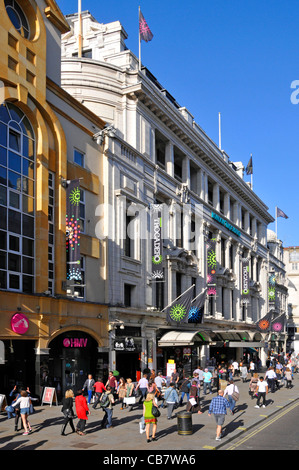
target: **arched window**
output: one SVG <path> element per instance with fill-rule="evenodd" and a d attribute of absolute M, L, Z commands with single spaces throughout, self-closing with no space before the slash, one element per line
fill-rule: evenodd
<path fill-rule="evenodd" d="M 23 11 L 19 5 L 16 0 L 5 0 L 5 5 L 6 11 L 13 25 L 22 37 L 29 39 L 30 33 L 29 24 L 27 19 Z"/>
<path fill-rule="evenodd" d="M 33 129 L 28 119 L 23 112 L 11 103 L 7 103 L 0 106 L 0 289 L 28 292 L 34 292 L 34 247 L 35 215 L 35 143 Z"/>

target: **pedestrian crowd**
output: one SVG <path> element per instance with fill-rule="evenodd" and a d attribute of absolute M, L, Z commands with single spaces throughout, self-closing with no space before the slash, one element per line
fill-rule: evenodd
<path fill-rule="evenodd" d="M 68 424 L 73 432 L 84 437 L 87 422 L 90 412 L 90 406 L 95 410 L 99 404 L 104 413 L 100 428 L 107 429 L 113 428 L 113 409 L 116 404 L 120 403 L 120 410 L 132 411 L 134 407 L 142 406 L 142 414 L 139 425 L 141 433 L 146 433 L 147 442 L 155 441 L 158 421 L 162 409 L 167 408 L 167 420 L 174 419 L 174 409 L 184 406 L 187 412 L 192 413 L 203 414 L 201 397 L 213 393 L 213 389 L 217 391 L 217 396 L 213 397 L 209 405 L 208 416 L 214 415 L 216 423 L 216 440 L 221 440 L 223 426 L 227 410 L 233 415 L 236 410 L 236 405 L 240 397 L 240 391 L 235 382 L 236 377 L 244 383 L 248 382 L 248 391 L 252 399 L 257 398 L 255 408 L 266 407 L 266 397 L 268 393 L 274 393 L 282 387 L 291 388 L 295 372 L 299 372 L 299 356 L 270 354 L 267 363 L 267 370 L 263 375 L 260 371 L 260 362 L 251 360 L 248 364 L 234 360 L 228 363 L 223 362 L 215 367 L 197 368 L 193 371 L 192 377 L 186 376 L 183 369 L 176 371 L 169 377 L 164 377 L 160 371 L 157 375 L 154 370 L 146 370 L 138 382 L 134 383 L 131 378 L 119 377 L 119 373 L 115 371 L 110 371 L 107 382 L 100 378 L 95 381 L 90 373 L 82 388 L 74 393 L 73 390 L 67 390 L 63 398 L 61 411 L 64 418 L 60 434 L 65 437 Z M 15 431 L 18 431 L 18 423 L 20 416 L 25 436 L 29 434 L 32 430 L 27 417 L 34 412 L 32 396 L 28 388 L 19 390 L 15 386 L 10 395 L 13 401 L 11 405 L 6 407 L 8 418 L 15 418 Z M 74 421 L 77 417 L 78 421 L 75 428 Z"/>

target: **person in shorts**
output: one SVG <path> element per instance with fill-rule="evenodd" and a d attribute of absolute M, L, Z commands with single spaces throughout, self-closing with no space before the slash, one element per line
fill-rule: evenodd
<path fill-rule="evenodd" d="M 213 398 L 211 401 L 209 408 L 208 417 L 209 415 L 210 417 L 213 412 L 216 422 L 216 440 L 221 440 L 222 434 L 221 436 L 223 426 L 227 412 L 227 408 L 231 407 L 230 406 L 229 402 L 223 397 L 224 393 L 223 389 L 218 391 L 218 396 Z"/>
<path fill-rule="evenodd" d="M 25 431 L 22 435 L 28 435 L 32 430 L 29 423 L 28 418 L 29 412 L 30 410 L 31 400 L 26 391 L 22 390 L 20 393 L 20 397 L 13 403 L 12 404 L 13 408 L 19 405 L 20 409 L 20 413 L 23 425 Z"/>

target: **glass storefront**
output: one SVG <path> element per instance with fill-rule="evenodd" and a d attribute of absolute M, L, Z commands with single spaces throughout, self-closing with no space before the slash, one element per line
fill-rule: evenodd
<path fill-rule="evenodd" d="M 89 373 L 95 380 L 99 377 L 106 381 L 108 374 L 108 353 L 98 353 L 98 345 L 94 338 L 85 332 L 75 331 L 70 331 L 60 335 L 51 341 L 49 345 L 50 351 L 47 363 L 44 362 L 41 366 L 41 385 L 55 386 L 59 400 L 62 397 L 67 389 L 71 389 L 75 392 L 82 387 Z"/>

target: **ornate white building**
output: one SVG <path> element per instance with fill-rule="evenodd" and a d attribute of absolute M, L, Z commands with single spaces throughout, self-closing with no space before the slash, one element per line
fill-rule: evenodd
<path fill-rule="evenodd" d="M 168 358 L 194 366 L 200 359 L 202 366 L 207 359 L 242 358 L 245 348 L 262 347 L 264 338 L 255 330 L 255 322 L 268 312 L 268 270 L 267 225 L 274 221 L 265 204 L 244 180 L 244 165 L 240 162 L 232 162 L 227 154 L 219 149 L 195 121 L 190 111 L 179 105 L 175 99 L 144 66 L 139 70 L 137 57 L 124 45 L 127 35 L 119 21 L 107 24 L 99 24 L 88 11 L 82 13 L 83 48 L 78 50 L 79 14 L 66 16 L 71 28 L 62 38 L 62 88 L 107 122 L 107 128 L 93 137 L 103 146 L 103 204 L 94 215 L 98 218 L 96 235 L 104 240 L 102 257 L 106 270 L 105 302 L 110 305 L 110 366 L 133 376 L 135 370 L 146 368 L 164 369 Z M 164 308 L 194 283 L 194 297 L 206 287 L 206 243 L 209 238 L 216 238 L 217 276 L 217 297 L 207 297 L 204 309 L 204 322 L 199 324 L 187 323 L 175 328 L 167 323 Z M 150 279 L 151 269 L 151 245 L 148 209 L 153 202 L 164 204 L 163 223 L 165 283 L 152 283 Z M 241 262 L 243 258 L 249 259 L 250 287 L 250 300 L 248 305 L 241 305 Z M 121 340 L 129 337 L 134 339 L 134 351 L 128 351 Z M 130 238 L 128 228 L 135 236 Z"/>

